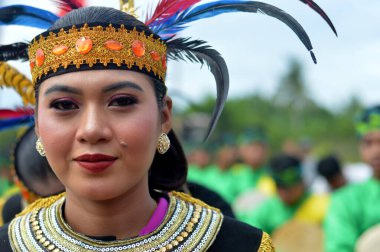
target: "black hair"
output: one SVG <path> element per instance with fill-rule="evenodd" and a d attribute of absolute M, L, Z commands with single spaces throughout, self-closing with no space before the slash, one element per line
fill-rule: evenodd
<path fill-rule="evenodd" d="M 173 131 L 170 131 L 168 135 L 171 142 L 171 146 L 166 154 L 156 154 L 149 172 L 149 186 L 150 190 L 156 189 L 168 191 L 173 190 L 179 190 L 186 181 L 187 173 L 187 164 L 184 152 L 180 143 Z M 154 34 L 145 24 L 128 14 L 112 8 L 102 7 L 87 7 L 74 10 L 58 20 L 48 29 L 53 30 L 86 23 L 109 23 L 115 25 L 124 25 L 127 27 L 133 27 L 140 31 L 142 31 L 147 35 Z M 163 105 L 163 99 L 166 94 L 166 87 L 162 81 L 152 78 L 152 85 L 155 91 L 158 106 L 161 109 Z M 36 101 L 38 101 L 38 92 L 39 84 L 37 84 L 35 88 Z"/>
<path fill-rule="evenodd" d="M 285 154 L 280 154 L 276 156 L 275 156 L 271 159 L 269 163 L 271 171 L 276 172 L 281 172 L 291 167 L 300 167 L 301 163 L 301 161 L 297 158 L 293 156 Z"/>
<path fill-rule="evenodd" d="M 59 193 L 60 191 L 47 191 L 50 190 L 48 186 L 45 187 L 46 191 L 42 192 L 41 190 L 41 186 L 39 186 L 40 190 L 35 186 L 39 184 L 44 184 L 46 185 L 50 182 L 59 183 L 59 180 L 54 173 L 51 168 L 46 158 L 38 154 L 35 148 L 37 137 L 34 131 L 34 126 L 32 126 L 21 137 L 16 144 L 14 151 L 14 164 L 15 172 L 18 178 L 24 185 L 29 190 L 36 194 L 40 196 L 47 196 Z"/>
<path fill-rule="evenodd" d="M 277 185 L 277 186 L 286 187 L 302 182 L 302 176 L 301 163 L 300 159 L 290 155 L 284 154 L 280 154 L 273 157 L 269 162 L 269 169 L 272 176 Z"/>
<path fill-rule="evenodd" d="M 317 168 L 318 173 L 327 179 L 335 176 L 342 173 L 341 165 L 339 160 L 336 156 L 332 155 L 325 157 L 318 161 Z"/>

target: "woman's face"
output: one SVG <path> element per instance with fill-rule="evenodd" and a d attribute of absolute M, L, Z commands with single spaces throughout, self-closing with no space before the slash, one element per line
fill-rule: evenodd
<path fill-rule="evenodd" d="M 87 71 L 69 73 L 49 78 L 41 84 L 39 92 L 36 131 L 41 139 L 49 162 L 58 177 L 65 186 L 67 191 L 82 197 L 95 200 L 105 200 L 115 198 L 136 190 L 147 189 L 147 174 L 155 154 L 158 137 L 163 132 L 167 133 L 171 128 L 171 99 L 165 96 L 163 109 L 159 110 L 154 90 L 149 77 L 137 72 L 121 70 L 91 70 Z"/>

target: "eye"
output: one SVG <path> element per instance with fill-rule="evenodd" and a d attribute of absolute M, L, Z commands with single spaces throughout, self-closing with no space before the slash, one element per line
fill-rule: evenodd
<path fill-rule="evenodd" d="M 115 97 L 110 101 L 109 106 L 119 107 L 123 107 L 132 105 L 137 103 L 137 99 L 135 97 L 127 96 L 117 96 L 119 97 Z"/>
<path fill-rule="evenodd" d="M 50 108 L 51 108 L 62 111 L 74 110 L 79 108 L 77 104 L 70 100 L 55 100 L 50 104 Z"/>

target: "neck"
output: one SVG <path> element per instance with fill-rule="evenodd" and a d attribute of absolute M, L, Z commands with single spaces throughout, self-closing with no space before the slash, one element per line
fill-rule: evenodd
<path fill-rule="evenodd" d="M 151 198 L 147 185 L 145 189 L 133 189 L 121 196 L 117 198 L 101 201 L 96 201 L 85 199 L 75 194 L 67 189 L 65 207 L 65 217 L 67 222 L 71 227 L 75 231 L 88 236 L 94 237 L 115 236 L 117 240 L 137 236 L 142 228 L 147 224 L 153 213 L 156 207 L 156 202 Z"/>

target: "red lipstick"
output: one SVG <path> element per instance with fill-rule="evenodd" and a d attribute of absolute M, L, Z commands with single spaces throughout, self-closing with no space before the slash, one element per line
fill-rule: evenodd
<path fill-rule="evenodd" d="M 116 157 L 102 154 L 85 154 L 75 158 L 74 161 L 78 162 L 79 165 L 89 171 L 93 173 L 98 173 L 102 172 L 112 165 L 117 158 Z"/>

